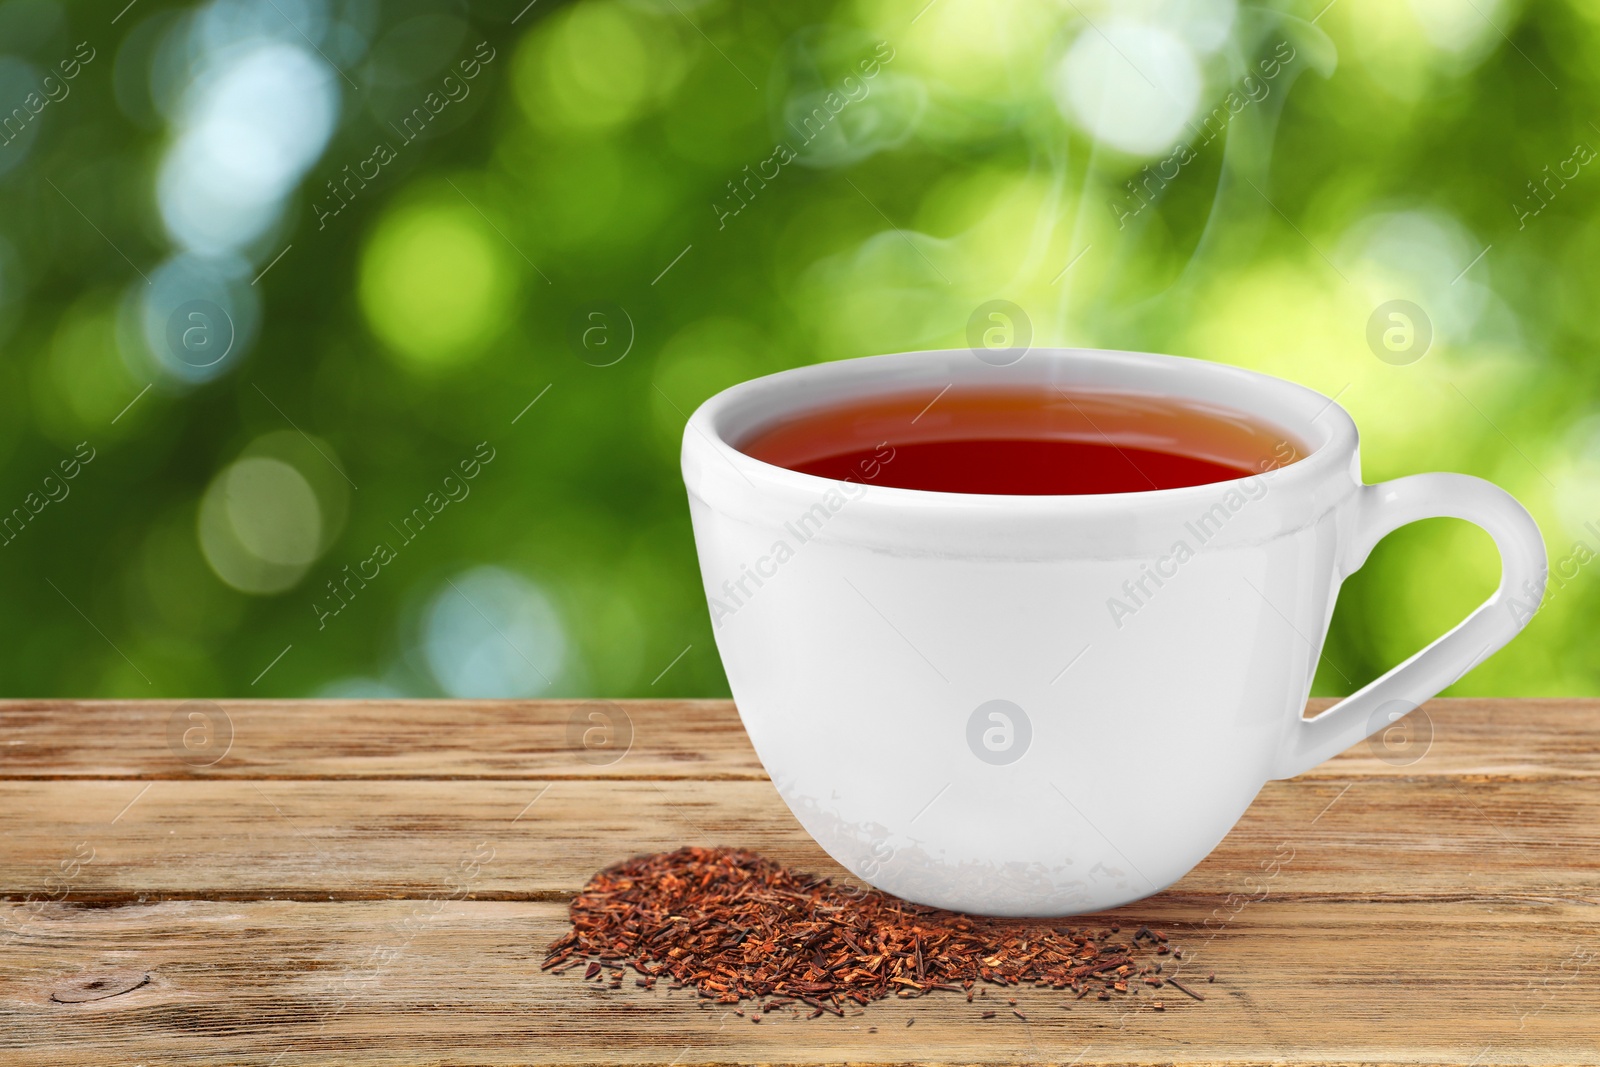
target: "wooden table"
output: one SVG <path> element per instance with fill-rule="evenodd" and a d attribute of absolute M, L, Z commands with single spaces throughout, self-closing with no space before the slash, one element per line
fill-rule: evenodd
<path fill-rule="evenodd" d="M 859 1015 L 807 1019 L 776 1013 L 759 1026 L 679 990 L 612 989 L 539 970 L 544 948 L 565 929 L 565 903 L 595 870 L 631 855 L 701 842 L 751 847 L 797 867 L 847 877 L 802 833 L 765 777 L 727 701 L 625 703 L 608 725 L 577 703 L 420 702 L 0 703 L 0 1064 L 380 1064 L 954 1062 L 1600 1064 L 1600 700 L 1449 700 L 1430 703 L 1433 745 L 1416 763 L 1361 745 L 1295 781 L 1270 784 L 1219 850 L 1174 889 L 1099 920 L 1160 925 L 1186 950 L 1186 974 L 1216 973 L 1203 1004 L 1172 995 L 1161 1013 L 1030 989 L 1011 992 L 1028 1018 L 985 1019 L 958 994 L 878 1002 Z"/>

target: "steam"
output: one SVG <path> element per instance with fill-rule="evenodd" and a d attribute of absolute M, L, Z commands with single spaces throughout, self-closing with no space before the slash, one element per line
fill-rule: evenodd
<path fill-rule="evenodd" d="M 1095 333 L 1134 334 L 1159 311 L 1166 320 L 1193 297 L 1200 279 L 1226 252 L 1236 257 L 1276 212 L 1257 190 L 1270 191 L 1269 163 L 1284 100 L 1303 71 L 1331 72 L 1337 60 L 1330 39 L 1310 23 L 1273 13 L 1240 13 L 1234 0 L 1136 0 L 1109 12 L 1083 9 L 1053 14 L 1050 33 L 1023 48 L 1014 33 L 992 72 L 1003 79 L 979 92 L 941 79 L 938 55 L 954 31 L 925 25 L 920 38 L 887 41 L 890 53 L 874 80 L 850 91 L 853 68 L 883 43 L 863 33 L 816 29 L 797 35 L 786 46 L 772 82 L 778 92 L 771 119 L 776 135 L 793 139 L 796 121 L 811 116 L 819 132 L 798 154 L 798 164 L 823 173 L 884 220 L 884 228 L 850 248 L 823 256 L 803 271 L 792 291 L 798 310 L 824 308 L 822 350 L 830 354 L 857 354 L 944 343 L 963 336 L 971 309 L 994 297 L 1016 301 L 1031 315 L 1036 343 L 1091 343 Z M 849 170 L 874 155 L 902 148 L 914 139 L 926 147 L 959 150 L 975 143 L 1024 143 L 1029 156 L 1025 174 L 974 209 L 981 217 L 946 236 L 916 230 L 905 203 Z M 1210 209 L 1180 232 L 1181 257 L 1159 257 L 1169 269 L 1151 281 L 1152 242 L 1170 239 L 1153 228 L 1171 189 L 1207 189 Z M 817 116 L 831 93 L 839 105 L 826 127 Z"/>

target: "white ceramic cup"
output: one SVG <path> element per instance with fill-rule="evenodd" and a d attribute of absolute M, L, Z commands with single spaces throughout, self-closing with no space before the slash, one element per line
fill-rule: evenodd
<path fill-rule="evenodd" d="M 681 461 L 717 643 L 744 726 L 775 785 L 806 830 L 843 866 L 879 888 L 920 903 L 995 915 L 1064 915 L 1114 907 L 1171 886 L 1215 848 L 1268 780 L 1295 776 L 1391 724 L 1505 644 L 1538 606 L 1547 572 L 1543 540 L 1530 514 L 1498 486 L 1464 475 L 1432 472 L 1364 486 L 1354 422 L 1333 400 L 1289 382 L 1206 361 L 1111 351 L 1036 349 L 1011 366 L 993 366 L 967 350 L 909 353 L 812 365 L 736 385 L 703 403 L 686 426 Z M 1300 441 L 1304 459 L 1243 480 L 1156 491 L 1070 496 L 1010 496 L 946 493 L 834 481 L 762 463 L 738 450 L 754 433 L 787 417 L 878 394 L 1029 384 L 1070 391 L 1127 392 L 1228 407 Z M 1339 587 L 1381 538 L 1402 525 L 1438 515 L 1467 519 L 1490 533 L 1503 559 L 1500 588 L 1457 627 L 1315 719 L 1302 716 Z M 1161 559 L 1164 578 L 1129 616 L 1107 606 Z M 1170 561 L 1180 540 L 1193 550 L 1180 566 Z"/>

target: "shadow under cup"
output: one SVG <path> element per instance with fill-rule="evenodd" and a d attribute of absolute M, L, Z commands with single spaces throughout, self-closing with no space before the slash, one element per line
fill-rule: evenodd
<path fill-rule="evenodd" d="M 964 351 L 903 354 L 812 366 L 737 385 L 702 405 L 684 432 L 683 469 L 715 636 L 744 725 L 775 786 L 809 833 L 854 876 L 916 902 L 991 915 L 1061 915 L 1110 908 L 1161 890 L 1184 875 L 1223 838 L 1279 764 L 1287 731 L 1299 720 L 1337 590 L 1339 515 L 1358 488 L 1355 431 L 1345 412 L 1323 396 L 1275 378 L 1172 356 L 1037 349 L 1014 366 L 991 367 Z M 960 440 L 1045 438 L 1200 458 L 1235 476 L 1168 488 L 1080 493 L 936 491 L 894 484 L 895 463 L 921 443 Z M 841 477 L 818 477 L 805 469 L 835 455 L 874 457 Z"/>

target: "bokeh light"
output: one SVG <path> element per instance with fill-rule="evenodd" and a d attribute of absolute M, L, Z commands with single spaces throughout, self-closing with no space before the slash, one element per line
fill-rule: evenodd
<path fill-rule="evenodd" d="M 515 89 L 526 116 L 537 125 L 602 131 L 631 121 L 670 94 L 684 74 L 688 58 L 679 40 L 679 28 L 644 6 L 603 0 L 592 0 L 562 10 L 528 36 L 515 61 Z"/>
<path fill-rule="evenodd" d="M 0 126 L 0 139 L 4 140 L 4 151 L 0 151 L 0 175 L 22 164 L 29 154 L 39 128 L 33 108 L 39 106 L 39 95 L 34 96 L 35 104 L 29 105 L 30 94 L 40 94 L 42 86 L 40 70 L 19 57 L 0 54 L 0 100 L 11 102 L 0 116 L 13 118 L 10 126 Z"/>
<path fill-rule="evenodd" d="M 300 471 L 283 461 L 261 457 L 240 458 L 218 474 L 207 489 L 199 508 L 199 539 L 207 561 L 222 580 L 239 591 L 258 594 L 280 593 L 297 583 L 315 559 L 322 540 L 322 517 L 315 493 Z"/>
<path fill-rule="evenodd" d="M 503 240 L 469 204 L 433 201 L 402 207 L 380 223 L 363 254 L 360 283 L 361 302 L 371 328 L 406 365 L 423 370 L 447 368 L 482 357 L 485 345 L 507 326 L 516 279 Z"/>
<path fill-rule="evenodd" d="M 106 427 L 141 386 L 119 357 L 117 343 L 117 304 L 113 295 L 101 292 L 87 294 L 72 306 L 58 323 L 32 394 L 38 424 L 56 441 L 64 445 L 81 440 L 83 434 Z"/>
<path fill-rule="evenodd" d="M 1063 111 L 1097 139 L 1128 154 L 1148 156 L 1169 148 L 1184 130 L 1199 101 L 1201 73 L 1192 48 L 1163 26 L 1118 18 L 1101 28 L 1081 31 L 1055 73 L 1057 100 Z"/>
<path fill-rule="evenodd" d="M 567 658 L 567 641 L 560 618 L 547 595 L 534 582 L 499 567 L 480 567 L 452 577 L 438 590 L 426 611 L 423 638 L 427 662 L 440 689 L 449 696 L 463 698 L 500 698 L 559 695 Z"/>
<path fill-rule="evenodd" d="M 1414 0 L 1259 7 L 1228 0 L 855 0 L 801 8 L 710 0 L 590 0 L 498 8 L 361 0 L 143 0 L 120 14 L 43 0 L 3 0 L 0 30 L 0 511 L 26 500 L 78 453 L 95 457 L 0 556 L 12 610 L 0 618 L 7 678 L 16 696 L 713 696 L 725 694 L 677 466 L 686 416 L 731 383 L 806 363 L 929 347 L 961 347 L 974 308 L 1007 299 L 1029 316 L 1035 342 L 1169 352 L 1267 371 L 1334 395 L 1357 419 L 1368 481 L 1447 469 L 1494 479 L 1527 503 L 1545 530 L 1559 585 L 1526 634 L 1455 687 L 1457 694 L 1600 693 L 1591 635 L 1600 605 L 1600 319 L 1599 152 L 1600 15 L 1589 6 Z M 1493 585 L 1497 560 L 1483 535 L 1442 519 L 1397 532 L 1344 584 L 1316 691 L 1349 693 L 1448 628 Z M 1366 335 L 1375 310 L 1403 299 L 1427 316 L 1432 345 L 1413 362 L 1380 359 Z M 599 306 L 625 313 L 634 344 L 607 366 L 570 344 L 573 316 Z M 72 597 L 137 670 L 70 611 L 41 575 Z"/>
<path fill-rule="evenodd" d="M 161 213 L 168 230 L 182 247 L 208 256 L 233 252 L 257 239 L 276 218 L 280 202 L 320 154 L 331 132 L 337 100 L 335 77 L 321 60 L 304 48 L 275 42 L 220 50 L 187 90 L 176 137 L 157 178 Z"/>

